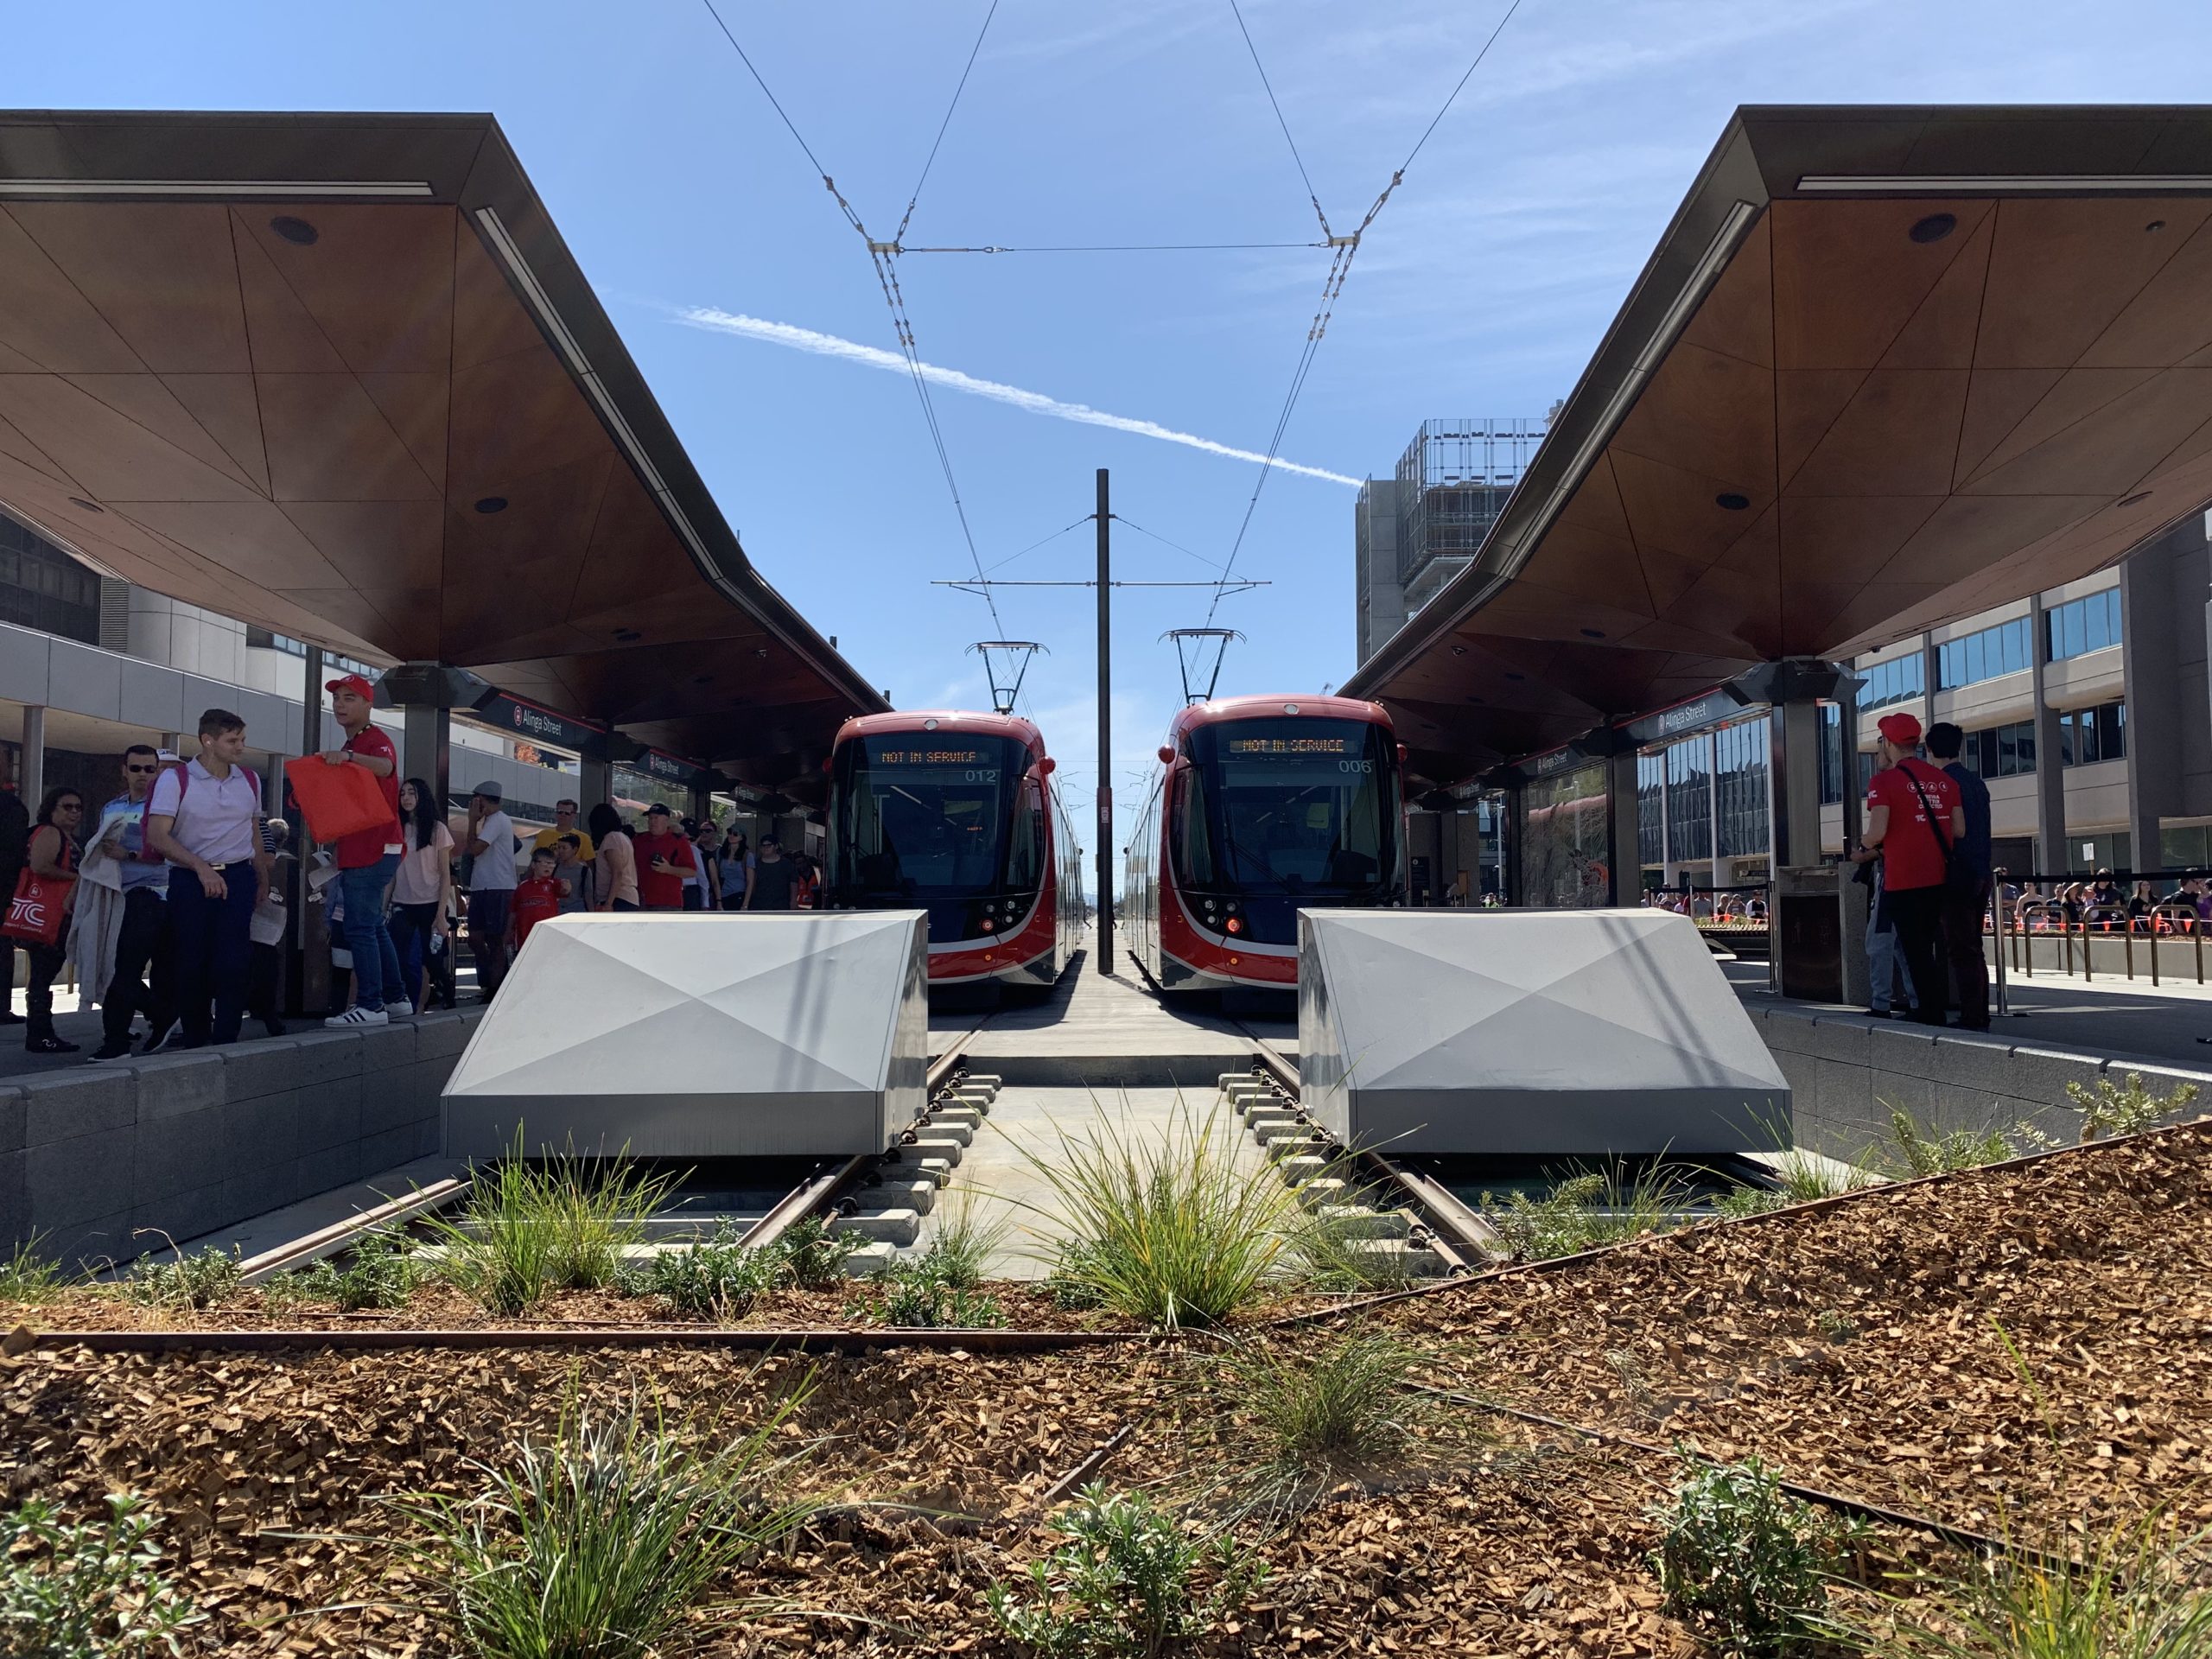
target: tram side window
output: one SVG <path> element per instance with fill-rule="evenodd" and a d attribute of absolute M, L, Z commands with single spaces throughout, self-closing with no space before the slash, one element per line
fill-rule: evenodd
<path fill-rule="evenodd" d="M 1004 881 L 1009 889 L 1021 890 L 1034 887 L 1041 882 L 1042 851 L 1046 832 L 1040 792 L 1035 779 L 1023 783 L 1020 806 L 1014 815 L 1010 824 Z"/>
<path fill-rule="evenodd" d="M 1188 768 L 1173 779 L 1170 821 L 1170 840 L 1179 875 L 1185 883 L 1198 887 L 1211 886 L 1215 880 L 1198 772 Z"/>

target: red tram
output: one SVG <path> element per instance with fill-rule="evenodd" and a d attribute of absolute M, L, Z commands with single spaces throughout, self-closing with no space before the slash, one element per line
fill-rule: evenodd
<path fill-rule="evenodd" d="M 830 766 L 829 831 L 823 903 L 832 908 L 924 908 L 928 913 L 928 975 L 932 985 L 984 981 L 1046 987 L 1055 982 L 1078 947 L 1086 918 L 1078 849 L 1051 775 L 1056 767 L 1035 725 L 1017 716 L 957 712 L 880 714 L 846 721 L 836 734 Z"/>
<path fill-rule="evenodd" d="M 1160 991 L 1296 987 L 1298 909 L 1378 906 L 1404 903 L 1407 880 L 1401 760 L 1389 715 L 1377 703 L 1331 696 L 1243 697 L 1196 703 L 1176 715 L 1128 847 L 1122 909 L 1124 943 Z"/>

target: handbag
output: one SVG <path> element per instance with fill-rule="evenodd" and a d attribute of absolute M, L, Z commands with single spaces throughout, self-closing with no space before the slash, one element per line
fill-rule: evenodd
<path fill-rule="evenodd" d="M 0 935 L 27 944 L 53 948 L 58 945 L 66 918 L 67 896 L 75 879 L 41 877 L 27 865 L 21 872 L 4 924 L 0 922 Z"/>
<path fill-rule="evenodd" d="M 329 765 L 319 754 L 296 758 L 285 762 L 286 778 L 306 819 L 310 840 L 328 844 L 353 834 L 396 823 L 395 817 L 382 791 L 380 781 L 359 766 Z"/>
<path fill-rule="evenodd" d="M 1901 764 L 1899 767 L 1918 800 L 1941 848 L 1944 864 L 1944 888 L 1955 894 L 1973 895 L 1979 887 L 1980 880 L 1960 854 L 1952 839 L 1946 822 L 1938 817 L 1914 774 Z"/>

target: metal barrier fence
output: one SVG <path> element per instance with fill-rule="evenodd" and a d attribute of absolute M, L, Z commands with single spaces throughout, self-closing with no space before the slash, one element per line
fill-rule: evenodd
<path fill-rule="evenodd" d="M 2206 982 L 2206 934 L 2212 931 L 2212 918 L 2200 918 L 2191 899 L 2174 894 L 2152 900 L 2143 911 L 2131 915 L 2127 898 L 2113 902 L 2024 895 L 2025 884 L 2048 882 L 2059 886 L 2087 886 L 2074 876 L 2028 875 L 2018 879 L 2024 893 L 2007 904 L 2001 894 L 2011 876 L 2001 869 L 1995 873 L 1983 935 L 1994 940 L 1993 953 L 2000 996 L 2007 970 L 2030 981 L 2040 972 L 2094 982 L 2101 961 L 2107 977 L 2135 981 L 2139 967 L 2155 988 L 2169 979 L 2203 985 Z M 2113 883 L 2205 880 L 2202 868 L 2113 873 Z"/>

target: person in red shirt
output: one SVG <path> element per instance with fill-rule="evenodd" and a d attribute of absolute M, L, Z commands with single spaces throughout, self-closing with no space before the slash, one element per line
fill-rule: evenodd
<path fill-rule="evenodd" d="M 520 950 L 536 924 L 558 913 L 569 885 L 556 875 L 556 857 L 550 849 L 538 849 L 531 855 L 527 878 L 518 882 L 509 907 L 508 941 L 510 957 Z"/>
<path fill-rule="evenodd" d="M 412 1014 L 412 1003 L 396 996 L 403 982 L 397 955 L 386 923 L 385 896 L 397 871 L 404 847 L 398 811 L 397 755 L 391 739 L 372 721 L 373 685 L 359 674 L 347 674 L 327 682 L 334 717 L 347 736 L 342 747 L 321 753 L 330 766 L 353 766 L 375 778 L 389 821 L 338 839 L 333 849 L 343 899 L 345 944 L 352 957 L 356 990 L 354 1006 L 324 1021 L 332 1029 L 386 1025 L 391 1014 Z"/>
<path fill-rule="evenodd" d="M 1861 846 L 1850 855 L 1856 863 L 1882 858 L 1885 900 L 1919 1001 L 1912 1017 L 1920 1023 L 1943 1026 L 1948 998 L 1947 972 L 1939 942 L 1947 891 L 1948 855 L 1965 835 L 1965 816 L 1958 784 L 1940 768 L 1916 757 L 1923 733 L 1916 717 L 1899 711 L 1879 720 L 1879 756 L 1885 765 L 1870 781 Z"/>
<path fill-rule="evenodd" d="M 696 853 L 689 839 L 671 828 L 671 814 L 665 805 L 655 804 L 647 810 L 647 833 L 635 838 L 634 846 L 641 907 L 647 911 L 682 911 L 685 875 L 696 868 Z"/>

